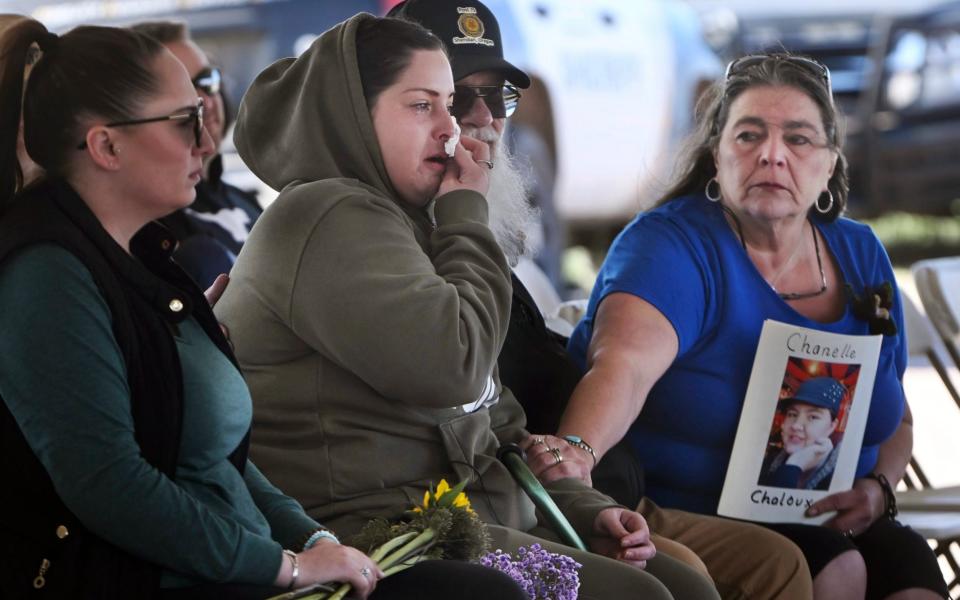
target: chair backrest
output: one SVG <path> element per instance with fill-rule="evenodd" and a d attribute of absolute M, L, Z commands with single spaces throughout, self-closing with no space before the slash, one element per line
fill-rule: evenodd
<path fill-rule="evenodd" d="M 588 303 L 588 299 L 584 298 L 564 301 L 555 308 L 554 312 L 549 315 L 550 317 L 562 320 L 569 324 L 571 328 L 576 326 L 586 313 Z"/>
<path fill-rule="evenodd" d="M 528 258 L 523 258 L 513 269 L 514 273 L 527 289 L 540 311 L 542 315 L 550 315 L 561 304 L 562 300 L 552 283 L 543 270 L 538 265 Z"/>
<path fill-rule="evenodd" d="M 949 257 L 916 262 L 911 268 L 920 298 L 927 315 L 946 345 L 959 369 L 960 367 L 960 257 Z"/>
<path fill-rule="evenodd" d="M 937 373 L 950 396 L 960 408 L 960 392 L 952 381 L 950 373 L 951 369 L 946 365 L 950 362 L 943 359 L 944 342 L 939 335 L 934 325 L 928 317 L 922 313 L 908 295 L 901 294 L 903 304 L 905 325 L 909 356 L 914 357 L 921 356 L 926 357 Z"/>
<path fill-rule="evenodd" d="M 930 321 L 919 309 L 911 298 L 905 294 L 901 293 L 903 305 L 908 351 L 909 356 L 927 356 L 929 352 L 934 351 L 937 346 L 938 335 Z"/>
<path fill-rule="evenodd" d="M 901 293 L 903 305 L 906 334 L 908 345 L 908 356 L 913 357 L 923 357 L 930 359 L 951 395 L 955 393 L 954 389 L 948 375 L 939 367 L 941 363 L 937 355 L 937 348 L 939 344 L 939 338 L 937 333 L 927 317 L 922 314 L 912 299 L 905 294 Z M 907 468 L 903 481 L 907 489 L 925 489 L 930 487 L 929 479 L 915 457 L 912 457 Z"/>

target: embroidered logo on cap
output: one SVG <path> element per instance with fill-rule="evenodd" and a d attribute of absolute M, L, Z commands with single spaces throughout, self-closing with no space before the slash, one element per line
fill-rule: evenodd
<path fill-rule="evenodd" d="M 491 47 L 495 45 L 493 40 L 482 37 L 485 31 L 485 27 L 483 23 L 477 15 L 476 9 L 472 7 L 458 7 L 457 12 L 461 15 L 458 19 L 458 28 L 465 37 L 455 37 L 451 39 L 454 44 L 476 44 Z"/>

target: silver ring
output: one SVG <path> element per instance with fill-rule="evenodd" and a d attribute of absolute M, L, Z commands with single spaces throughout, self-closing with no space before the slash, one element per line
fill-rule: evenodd
<path fill-rule="evenodd" d="M 851 538 L 855 536 L 855 533 L 853 529 L 849 529 L 845 531 L 844 534 L 846 537 Z"/>
<path fill-rule="evenodd" d="M 486 166 L 487 166 L 487 168 L 492 170 L 494 167 L 494 163 L 489 160 L 485 160 L 479 159 L 475 161 Z"/>
<path fill-rule="evenodd" d="M 365 579 L 368 578 L 371 573 L 370 569 L 368 567 L 364 567 L 360 569 L 360 573 Z"/>
<path fill-rule="evenodd" d="M 549 451 L 554 457 L 556 461 L 555 465 L 559 465 L 563 462 L 563 458 L 561 454 L 561 450 L 558 448 L 550 448 Z"/>

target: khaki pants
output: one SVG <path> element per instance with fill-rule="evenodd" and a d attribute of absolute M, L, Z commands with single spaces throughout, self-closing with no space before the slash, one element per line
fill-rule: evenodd
<path fill-rule="evenodd" d="M 798 547 L 785 537 L 763 527 L 739 521 L 703 515 L 672 509 L 661 508 L 645 498 L 636 509 L 645 517 L 652 532 L 689 548 L 702 560 L 724 600 L 765 600 L 769 599 L 808 600 L 812 598 L 812 580 L 805 558 Z M 664 552 L 673 553 L 670 547 L 665 547 Z M 684 556 L 676 557 L 685 561 Z"/>
<path fill-rule="evenodd" d="M 549 551 L 569 556 L 583 565 L 579 572 L 581 584 L 579 595 L 579 600 L 623 600 L 635 598 L 645 600 L 718 600 L 719 597 L 711 581 L 689 567 L 665 554 L 659 554 L 649 561 L 645 570 L 596 554 L 581 551 L 558 542 L 556 537 L 551 531 L 540 528 L 525 532 L 496 525 L 488 525 L 493 542 L 492 548 L 514 553 L 520 547 L 538 543 Z"/>

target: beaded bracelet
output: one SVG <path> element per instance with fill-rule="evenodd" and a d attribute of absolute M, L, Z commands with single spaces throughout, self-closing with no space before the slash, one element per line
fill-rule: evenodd
<path fill-rule="evenodd" d="M 593 460 L 593 466 L 596 466 L 597 462 L 597 456 L 595 450 L 585 441 L 581 437 L 574 435 L 567 435 L 562 438 L 569 444 L 587 452 L 590 454 Z"/>
<path fill-rule="evenodd" d="M 329 539 L 338 544 L 340 543 L 337 537 L 331 532 L 325 529 L 318 529 L 313 532 L 306 540 L 303 545 L 303 550 L 307 550 L 311 548 L 321 539 Z"/>
<path fill-rule="evenodd" d="M 877 481 L 882 489 L 885 501 L 885 512 L 889 519 L 894 520 L 898 513 L 895 494 L 891 485 L 887 478 L 881 473 L 872 473 L 865 475 L 865 477 Z"/>

